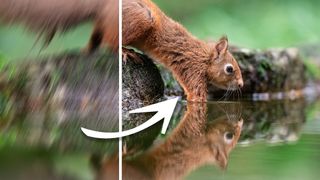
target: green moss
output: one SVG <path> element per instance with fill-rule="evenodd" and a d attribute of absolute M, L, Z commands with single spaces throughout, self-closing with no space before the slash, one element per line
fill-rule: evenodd
<path fill-rule="evenodd" d="M 260 64 L 257 69 L 258 73 L 260 77 L 265 77 L 267 73 L 266 72 L 266 71 L 262 64 Z"/>
<path fill-rule="evenodd" d="M 5 117 L 7 117 L 10 111 L 9 110 L 11 106 L 10 103 L 9 99 L 5 94 L 1 93 L 0 93 L 0 119 L 5 119 Z"/>
<path fill-rule="evenodd" d="M 61 73 L 57 70 L 56 70 L 52 72 L 51 77 L 52 77 L 49 89 L 49 92 L 51 92 L 56 88 L 59 83 L 61 79 Z"/>
<path fill-rule="evenodd" d="M 6 133 L 0 133 L 0 137 L 1 141 L 0 142 L 0 149 L 2 149 L 9 146 L 10 145 L 11 145 L 15 142 L 16 142 L 18 131 L 17 129 L 11 129 L 10 131 L 6 131 Z"/>
<path fill-rule="evenodd" d="M 304 60 L 304 63 L 306 67 L 307 72 L 311 77 L 316 79 L 320 79 L 320 75 L 319 66 L 315 64 L 313 60 L 309 59 L 305 59 L 307 60 Z"/>
<path fill-rule="evenodd" d="M 4 55 L 0 52 L 0 70 L 2 70 L 2 69 L 5 65 L 7 62 L 5 59 Z"/>

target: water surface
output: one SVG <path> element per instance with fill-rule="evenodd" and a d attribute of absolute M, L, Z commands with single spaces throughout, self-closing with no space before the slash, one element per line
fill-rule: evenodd
<path fill-rule="evenodd" d="M 231 152 L 227 168 L 224 172 L 212 166 L 204 166 L 197 169 L 187 176 L 186 179 L 221 179 L 225 180 L 232 179 L 244 180 L 265 179 L 267 180 L 278 179 L 298 180 L 303 179 L 319 179 L 320 173 L 319 169 L 320 165 L 320 100 L 314 100 L 308 101 L 301 99 L 296 100 L 263 101 L 259 102 L 248 101 L 242 102 L 242 116 L 244 120 L 244 127 L 240 139 L 236 148 Z M 209 105 L 208 111 L 216 111 L 213 105 Z"/>

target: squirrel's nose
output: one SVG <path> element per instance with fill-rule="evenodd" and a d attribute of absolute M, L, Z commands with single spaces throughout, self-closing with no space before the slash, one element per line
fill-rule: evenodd
<path fill-rule="evenodd" d="M 238 79 L 238 84 L 239 88 L 242 88 L 244 84 L 242 79 L 240 79 L 239 81 Z"/>

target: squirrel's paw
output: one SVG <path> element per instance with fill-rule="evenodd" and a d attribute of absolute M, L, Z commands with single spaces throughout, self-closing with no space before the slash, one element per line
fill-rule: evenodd
<path fill-rule="evenodd" d="M 140 57 L 138 53 L 137 53 L 133 50 L 132 49 L 122 48 L 122 60 L 124 64 L 126 64 L 128 60 L 132 61 L 136 63 L 140 63 L 139 64 L 143 63 L 143 61 L 142 57 Z"/>

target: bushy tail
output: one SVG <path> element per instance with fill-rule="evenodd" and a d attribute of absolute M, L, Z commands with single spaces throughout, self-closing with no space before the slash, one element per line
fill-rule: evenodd
<path fill-rule="evenodd" d="M 96 17 L 99 11 L 102 11 L 105 7 L 107 2 L 113 1 L 118 2 L 117 0 L 0 0 L 0 21 L 7 23 L 21 23 L 28 27 L 31 30 L 37 32 L 40 36 L 44 35 L 46 38 L 46 43 L 50 42 L 54 36 L 56 32 L 63 32 L 81 23 L 89 20 Z"/>

